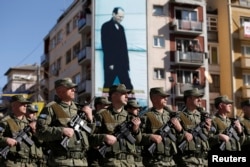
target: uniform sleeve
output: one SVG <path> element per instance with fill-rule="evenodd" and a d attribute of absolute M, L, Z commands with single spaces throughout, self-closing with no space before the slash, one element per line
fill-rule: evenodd
<path fill-rule="evenodd" d="M 8 123 L 0 122 L 0 147 L 2 147 L 6 146 L 6 137 L 4 135 L 7 124 Z"/>
<path fill-rule="evenodd" d="M 52 125 L 53 120 L 55 120 L 55 115 L 54 115 L 51 107 L 45 107 L 41 112 L 41 113 L 38 118 L 36 126 L 37 134 L 38 138 L 44 141 L 44 142 L 48 142 L 58 140 L 62 140 L 63 138 L 62 127 L 57 127 Z"/>

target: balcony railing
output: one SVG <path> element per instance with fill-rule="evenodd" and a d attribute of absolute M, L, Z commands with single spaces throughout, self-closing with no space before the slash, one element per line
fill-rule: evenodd
<path fill-rule="evenodd" d="M 250 86 L 248 86 L 244 85 L 243 87 L 242 85 L 242 98 L 250 98 Z"/>
<path fill-rule="evenodd" d="M 201 34 L 203 31 L 203 27 L 201 26 L 203 26 L 202 22 L 198 21 L 182 20 L 176 19 L 171 22 L 171 26 L 175 26 L 174 27 L 175 32 L 182 33 L 199 34 Z"/>
<path fill-rule="evenodd" d="M 204 53 L 198 52 L 188 52 L 176 51 L 175 54 L 175 63 L 179 64 L 188 65 L 200 66 L 204 64 Z"/>
<path fill-rule="evenodd" d="M 241 58 L 241 67 L 243 68 L 250 69 L 250 55 L 249 57 L 243 56 Z"/>
<path fill-rule="evenodd" d="M 89 46 L 84 47 L 81 51 L 80 49 L 80 52 L 78 54 L 78 63 L 81 64 L 85 62 L 86 60 L 90 60 L 91 58 L 91 47 Z"/>
<path fill-rule="evenodd" d="M 49 64 L 49 55 L 47 54 L 43 54 L 41 57 L 41 65 L 43 66 L 47 66 L 45 65 Z"/>
<path fill-rule="evenodd" d="M 78 29 L 80 33 L 81 33 L 86 30 L 89 30 L 91 25 L 92 20 L 91 15 L 92 14 L 86 14 L 86 17 L 84 18 L 79 19 L 78 22 Z"/>
<path fill-rule="evenodd" d="M 206 0 L 170 0 L 170 2 L 174 3 L 189 4 L 196 5 L 200 5 L 205 4 Z"/>

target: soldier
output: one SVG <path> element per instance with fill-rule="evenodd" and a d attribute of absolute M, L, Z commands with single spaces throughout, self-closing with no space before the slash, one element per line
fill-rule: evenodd
<path fill-rule="evenodd" d="M 44 153 L 43 146 L 43 142 L 37 138 L 36 134 L 35 132 L 31 132 L 33 133 L 32 140 L 36 143 L 36 147 L 30 151 L 35 155 L 33 155 L 37 160 L 36 164 L 40 167 L 46 167 L 47 165 L 47 159 Z M 35 105 L 31 104 L 27 104 L 27 110 L 26 115 L 27 119 L 29 122 L 30 126 L 34 127 L 31 129 L 36 129 L 36 125 L 37 117 L 36 115 L 38 111 L 38 107 Z"/>
<path fill-rule="evenodd" d="M 108 108 L 111 103 L 106 97 L 101 97 L 103 96 L 99 97 L 96 97 L 95 100 L 94 104 L 95 110 L 92 112 L 95 113 L 94 115 L 99 111 L 102 109 Z"/>
<path fill-rule="evenodd" d="M 139 127 L 141 122 L 139 118 L 133 118 L 130 123 L 128 119 L 128 114 L 124 107 L 127 103 L 128 99 L 128 94 L 132 90 L 127 90 L 124 84 L 120 84 L 118 85 L 114 85 L 109 88 L 109 96 L 111 103 L 110 107 L 102 110 L 97 114 L 96 118 L 96 122 L 99 122 L 100 126 L 96 126 L 96 132 L 91 136 L 90 140 L 92 141 L 93 147 L 98 147 L 103 156 L 106 156 L 102 160 L 102 166 L 109 167 L 118 167 L 125 166 L 130 167 L 135 166 L 135 162 L 134 158 L 135 152 L 135 141 L 140 142 L 141 133 Z M 131 125 L 131 128 L 126 126 L 127 125 Z M 126 135 L 122 133 L 119 132 L 126 132 Z"/>
<path fill-rule="evenodd" d="M 4 166 L 14 166 L 37 167 L 37 156 L 42 156 L 42 152 L 36 154 L 33 152 L 36 148 L 36 143 L 34 143 L 32 139 L 33 137 L 31 131 L 35 133 L 35 127 L 30 125 L 26 117 L 27 105 L 32 103 L 26 99 L 21 95 L 15 95 L 11 97 L 11 110 L 10 114 L 3 118 L 0 123 L 0 144 L 2 148 L 1 151 L 1 155 L 4 156 L 4 151 L 6 147 L 7 152 L 6 159 L 3 159 Z"/>
<path fill-rule="evenodd" d="M 130 120 L 131 120 L 136 117 L 142 117 L 139 114 L 141 106 L 140 106 L 136 100 L 132 99 L 131 100 L 130 99 L 125 107 L 125 108 L 128 112 L 129 121 Z M 142 167 L 144 166 L 142 162 L 142 146 L 138 143 L 136 143 L 136 150 L 135 163 L 136 167 Z"/>
<path fill-rule="evenodd" d="M 213 151 L 240 151 L 241 149 L 241 145 L 244 139 L 244 136 L 243 129 L 238 119 L 230 119 L 227 115 L 231 113 L 231 112 L 233 101 L 228 98 L 228 97 L 224 95 L 222 96 L 218 96 L 214 101 L 215 108 L 217 109 L 217 113 L 215 115 L 212 119 L 212 124 L 213 126 L 216 130 L 215 134 L 211 137 L 209 139 L 212 152 Z M 231 128 L 232 131 L 229 133 L 233 134 L 234 133 L 236 135 L 230 137 L 228 132 L 227 134 L 227 131 Z"/>
<path fill-rule="evenodd" d="M 142 130 L 142 139 L 141 144 L 144 148 L 143 153 L 143 164 L 148 167 L 153 166 L 157 167 L 164 166 L 176 166 L 175 162 L 172 156 L 177 153 L 176 143 L 178 139 L 182 138 L 182 127 L 177 117 L 175 116 L 171 118 L 170 115 L 174 113 L 174 111 L 171 111 L 167 106 L 167 98 L 170 95 L 163 91 L 163 88 L 159 87 L 155 87 L 150 89 L 150 99 L 153 105 L 142 119 L 142 122 L 144 122 Z M 167 135 L 163 136 L 159 133 L 157 133 L 162 127 L 166 127 Z M 155 145 L 154 148 L 156 149 L 150 149 L 151 145 Z"/>
<path fill-rule="evenodd" d="M 93 123 L 92 110 L 89 106 L 84 106 L 83 108 L 79 109 L 75 102 L 73 101 L 75 97 L 76 87 L 77 85 L 69 78 L 63 78 L 55 81 L 55 90 L 57 95 L 56 99 L 48 104 L 42 109 L 41 113 L 38 118 L 37 123 L 37 132 L 40 139 L 44 141 L 49 148 L 47 148 L 50 152 L 48 160 L 48 166 L 84 166 L 88 166 L 87 162 L 86 153 L 89 147 L 88 137 L 88 133 L 91 133 L 91 129 L 89 132 L 81 128 L 77 129 L 68 126 L 69 122 L 74 118 L 77 118 L 77 114 L 85 114 L 87 120 L 81 121 L 86 128 L 87 123 Z M 63 139 L 67 139 L 67 145 L 62 144 Z"/>
<path fill-rule="evenodd" d="M 98 167 L 103 165 L 101 163 L 100 165 L 99 159 L 103 158 L 102 157 L 98 151 L 98 149 L 94 147 L 90 147 L 88 151 L 87 150 L 88 163 L 90 167 Z M 95 110 L 93 110 L 93 112 L 94 118 L 100 110 L 108 108 L 111 103 L 106 97 L 100 96 L 102 97 L 96 97 L 94 102 L 94 106 Z"/>
<path fill-rule="evenodd" d="M 184 91 L 184 100 L 185 106 L 180 113 L 181 124 L 184 129 L 184 140 L 178 144 L 178 148 L 180 148 L 176 157 L 176 161 L 178 166 L 182 167 L 193 166 L 201 167 L 208 166 L 207 155 L 209 150 L 209 146 L 208 139 L 211 126 L 211 118 L 207 117 L 208 118 L 203 118 L 204 112 L 201 106 L 201 99 L 203 95 L 197 88 L 192 88 L 194 89 Z M 201 134 L 197 135 L 193 133 L 196 128 L 198 129 L 201 128 Z"/>
<path fill-rule="evenodd" d="M 243 125 L 245 137 L 245 140 L 242 146 L 242 151 L 243 151 L 247 153 L 249 153 L 250 149 L 250 99 L 246 100 L 241 103 L 242 112 L 244 113 L 244 117 L 241 120 L 241 124 Z"/>

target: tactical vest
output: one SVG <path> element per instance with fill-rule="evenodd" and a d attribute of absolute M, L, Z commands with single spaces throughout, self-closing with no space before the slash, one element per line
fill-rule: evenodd
<path fill-rule="evenodd" d="M 227 142 L 226 141 L 226 145 L 225 150 L 230 151 L 239 151 L 241 150 L 241 146 L 240 142 L 236 141 L 233 137 Z M 228 127 L 229 126 L 225 124 L 219 117 L 216 117 L 213 119 L 214 121 L 217 125 L 217 131 L 220 133 L 224 133 L 224 132 Z"/>
<path fill-rule="evenodd" d="M 208 151 L 209 149 L 209 145 L 208 141 L 204 141 L 198 136 L 194 138 L 192 139 L 194 140 L 189 141 L 186 146 L 185 151 L 190 151 L 200 153 L 204 151 Z M 196 124 L 188 118 L 187 111 L 187 109 L 181 112 L 180 113 L 180 117 L 184 130 L 190 133 L 192 132 L 192 131 L 196 126 Z M 198 120 L 197 121 L 198 123 Z"/>
<path fill-rule="evenodd" d="M 14 153 L 15 155 L 16 153 L 22 158 L 37 158 L 41 158 L 43 157 L 43 153 L 42 148 L 40 148 L 36 147 L 35 143 L 31 146 L 30 147 L 24 142 L 20 142 L 19 145 L 12 147 L 10 147 L 10 152 Z M 15 136 L 21 129 L 11 117 L 8 117 L 6 120 L 10 128 L 10 130 L 13 136 Z M 31 138 L 30 136 L 32 136 L 31 132 L 27 135 Z"/>
<path fill-rule="evenodd" d="M 157 144 L 157 145 L 156 149 L 155 154 L 164 154 L 168 156 L 170 156 L 177 153 L 176 143 L 172 141 L 169 137 L 164 138 L 166 139 L 162 139 L 162 142 Z M 159 129 L 163 126 L 164 126 L 155 116 L 153 112 L 147 112 L 146 115 L 150 121 L 151 127 L 152 132 L 153 132 Z M 171 132 L 175 135 L 174 131 Z M 145 147 L 145 149 L 148 149 L 148 147 Z"/>
<path fill-rule="evenodd" d="M 99 114 L 102 116 L 104 123 L 106 129 L 108 134 L 113 134 L 114 131 L 117 126 L 124 121 L 127 121 L 125 120 L 120 120 L 122 121 L 116 120 L 114 119 L 109 111 L 110 110 L 104 110 Z M 107 150 L 115 153 L 126 152 L 135 153 L 135 144 L 132 144 L 125 139 L 123 139 L 117 142 L 113 145 L 111 146 L 111 150 Z"/>
<path fill-rule="evenodd" d="M 82 137 L 81 141 L 77 141 L 76 135 L 73 135 L 73 137 L 69 138 L 68 146 L 68 150 L 71 151 L 82 151 L 87 149 L 89 145 L 88 140 L 88 138 L 85 132 L 81 131 Z M 58 122 L 59 120 L 59 124 L 57 123 L 55 123 L 59 125 L 52 125 L 55 126 L 59 126 L 68 127 L 68 123 L 71 119 L 71 118 L 62 108 L 62 107 L 55 102 L 51 104 L 51 108 L 52 108 L 56 116 L 57 120 Z M 60 141 L 56 141 L 51 143 L 52 150 L 56 150 L 56 152 L 58 152 L 62 153 L 66 151 L 65 148 L 64 150 L 60 144 Z"/>

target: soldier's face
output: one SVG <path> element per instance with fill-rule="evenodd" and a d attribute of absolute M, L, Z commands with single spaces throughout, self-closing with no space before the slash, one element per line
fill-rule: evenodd
<path fill-rule="evenodd" d="M 57 93 L 60 98 L 64 101 L 69 101 L 74 99 L 75 98 L 75 94 L 76 88 L 72 87 L 73 88 L 69 88 L 62 86 L 61 87 L 57 89 Z"/>

